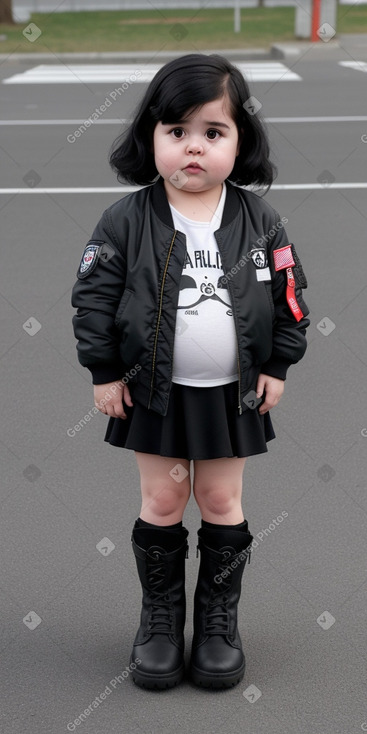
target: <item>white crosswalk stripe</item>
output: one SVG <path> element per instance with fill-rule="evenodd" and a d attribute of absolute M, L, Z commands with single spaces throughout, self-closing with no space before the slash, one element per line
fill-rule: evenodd
<path fill-rule="evenodd" d="M 154 64 L 129 65 L 125 64 L 72 64 L 68 65 L 42 64 L 20 73 L 15 74 L 3 80 L 3 84 L 46 84 L 99 83 L 132 84 L 136 82 L 149 83 L 162 65 Z M 298 81 L 302 78 L 280 62 L 263 62 L 236 63 L 236 65 L 241 71 L 249 82 L 266 81 Z"/>
<path fill-rule="evenodd" d="M 356 61 L 341 61 L 340 60 L 339 65 L 345 67 L 355 70 L 361 71 L 367 73 L 367 62 L 365 62 L 354 60 Z"/>

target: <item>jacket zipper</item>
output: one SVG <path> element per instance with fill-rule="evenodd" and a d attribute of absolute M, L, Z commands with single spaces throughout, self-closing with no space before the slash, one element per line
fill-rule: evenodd
<path fill-rule="evenodd" d="M 170 244 L 169 251 L 167 257 L 163 274 L 160 295 L 158 316 L 154 343 L 152 363 L 152 371 L 148 409 L 150 408 L 153 390 L 156 355 L 159 329 L 161 317 L 163 296 L 164 287 L 165 281 L 168 265 L 177 231 L 175 230 Z"/>
<path fill-rule="evenodd" d="M 235 307 L 234 309 L 235 303 L 234 294 L 230 286 L 230 283 L 228 283 L 229 290 L 231 294 L 232 300 L 232 308 L 234 321 L 235 325 L 236 335 L 237 364 L 238 374 L 238 406 L 239 415 L 242 415 L 243 410 L 241 404 L 241 381 L 240 364 L 239 353 L 238 338 L 239 338 L 238 334 L 238 330 L 237 319 L 235 313 Z"/>
<path fill-rule="evenodd" d="M 242 415 L 243 410 L 241 404 L 241 376 L 240 367 L 239 348 L 238 344 L 239 334 L 237 320 L 235 312 L 235 301 L 234 294 L 231 287 L 230 281 L 228 284 L 228 288 L 231 295 L 232 307 L 233 316 L 235 325 L 236 337 L 237 362 L 238 378 L 238 407 L 239 415 Z M 222 258 L 223 263 L 223 258 L 219 241 L 217 240 L 218 247 Z"/>
<path fill-rule="evenodd" d="M 241 393 L 241 389 L 240 385 L 241 381 L 240 368 L 239 351 L 238 346 L 238 340 L 237 343 L 237 357 L 238 377 L 238 405 L 239 415 L 241 415 L 242 414 L 241 397 L 240 398 Z"/>

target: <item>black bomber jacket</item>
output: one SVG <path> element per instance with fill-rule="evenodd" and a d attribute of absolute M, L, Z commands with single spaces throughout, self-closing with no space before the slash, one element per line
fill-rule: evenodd
<path fill-rule="evenodd" d="M 170 394 L 177 309 L 181 276 L 186 254 L 186 236 L 175 229 L 162 178 L 157 182 L 126 196 L 105 210 L 85 249 L 72 294 L 72 304 L 77 310 L 73 323 L 79 362 L 91 371 L 94 384 L 102 384 L 126 378 L 133 401 L 166 416 Z M 238 393 L 239 414 L 253 406 L 251 399 L 260 372 L 285 380 L 288 367 L 302 358 L 307 346 L 305 334 L 310 321 L 307 317 L 309 310 L 302 297 L 302 288 L 307 287 L 307 281 L 293 244 L 289 243 L 283 224 L 277 212 L 257 194 L 233 185 L 226 181 L 227 192 L 221 225 L 215 233 L 224 275 L 218 285 L 229 290 L 237 339 Z M 275 270 L 273 251 L 288 246 L 293 256 L 294 267 Z M 287 301 L 287 277 L 294 277 L 293 293 L 298 309 L 298 321 Z"/>

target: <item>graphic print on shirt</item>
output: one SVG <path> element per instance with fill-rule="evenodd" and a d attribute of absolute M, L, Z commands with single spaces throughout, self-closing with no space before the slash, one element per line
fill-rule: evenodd
<path fill-rule="evenodd" d="M 193 250 L 193 260 L 187 252 L 183 270 L 191 267 L 191 272 L 195 270 L 195 277 L 187 274 L 182 274 L 179 288 L 180 292 L 179 304 L 177 308 L 184 311 L 186 315 L 199 315 L 198 305 L 209 299 L 220 302 L 227 309 L 226 314 L 232 317 L 232 311 L 228 291 L 222 269 L 219 252 L 214 253 L 216 262 L 211 262 L 211 254 L 209 250 L 205 254 L 205 250 Z M 218 277 L 214 271 L 212 277 L 207 274 L 209 267 L 223 273 Z M 226 289 L 226 293 L 217 294 L 217 290 L 222 290 Z"/>
<path fill-rule="evenodd" d="M 223 186 L 222 194 L 217 208 L 209 222 L 202 222 L 189 219 L 171 207 L 175 228 L 186 236 L 186 252 L 180 281 L 173 355 L 172 381 L 183 385 L 212 387 L 235 381 L 238 375 L 237 364 L 237 344 L 235 325 L 230 295 L 222 265 L 221 256 L 214 233 L 221 225 L 227 187 Z"/>

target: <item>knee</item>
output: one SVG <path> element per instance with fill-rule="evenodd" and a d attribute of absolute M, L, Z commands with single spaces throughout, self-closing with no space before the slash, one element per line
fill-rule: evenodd
<path fill-rule="evenodd" d="M 149 490 L 145 492 L 145 504 L 149 503 L 151 512 L 158 517 L 167 517 L 175 514 L 178 510 L 182 510 L 186 505 L 188 501 L 190 493 L 190 488 L 187 484 L 186 485 L 172 488 L 159 486 L 156 487 L 152 486 Z"/>
<path fill-rule="evenodd" d="M 193 491 L 196 501 L 201 511 L 205 510 L 215 515 L 222 516 L 226 516 L 232 511 L 238 500 L 238 492 L 237 488 L 225 485 L 220 486 L 210 485 L 212 486 L 203 485 L 195 486 L 194 483 Z"/>

